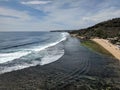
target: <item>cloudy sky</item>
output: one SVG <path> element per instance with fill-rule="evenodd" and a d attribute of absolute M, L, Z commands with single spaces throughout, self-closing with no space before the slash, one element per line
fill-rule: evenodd
<path fill-rule="evenodd" d="M 120 17 L 120 0 L 0 0 L 0 31 L 40 31 L 57 30 L 61 30 L 78 29 L 90 26 L 102 21 L 117 17 Z"/>

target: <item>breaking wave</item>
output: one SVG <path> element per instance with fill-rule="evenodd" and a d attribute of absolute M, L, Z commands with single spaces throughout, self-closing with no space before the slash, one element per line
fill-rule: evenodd
<path fill-rule="evenodd" d="M 18 51 L 14 52 L 4 53 L 0 53 L 0 73 L 9 72 L 15 70 L 26 68 L 32 66 L 39 65 L 43 65 L 51 63 L 57 60 L 63 56 L 64 55 L 64 51 L 63 44 L 60 44 L 60 42 L 64 41 L 68 38 L 69 34 L 67 33 L 60 33 L 59 39 L 58 37 L 57 40 L 47 43 L 37 45 L 29 47 L 30 48 L 18 49 Z M 55 36 L 54 38 L 56 38 Z M 58 45 L 59 44 L 61 45 Z"/>

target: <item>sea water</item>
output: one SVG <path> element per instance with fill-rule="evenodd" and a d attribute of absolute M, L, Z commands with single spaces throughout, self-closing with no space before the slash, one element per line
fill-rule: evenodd
<path fill-rule="evenodd" d="M 63 56 L 64 54 L 64 47 L 62 42 L 66 40 L 69 35 L 68 33 L 62 32 L 0 32 L 0 73 L 9 72 L 15 70 L 17 70 L 29 67 L 31 66 L 42 65 L 48 64 L 53 62 L 57 60 Z"/>

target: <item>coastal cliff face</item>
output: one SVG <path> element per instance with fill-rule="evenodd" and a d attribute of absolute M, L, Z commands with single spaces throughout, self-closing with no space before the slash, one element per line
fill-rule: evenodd
<path fill-rule="evenodd" d="M 74 31 L 69 32 L 72 34 L 76 34 L 80 36 L 84 36 L 89 38 L 92 37 L 108 38 L 112 38 L 116 37 L 120 38 L 120 18 L 117 18 L 113 19 L 99 23 L 93 26 L 87 28 Z"/>

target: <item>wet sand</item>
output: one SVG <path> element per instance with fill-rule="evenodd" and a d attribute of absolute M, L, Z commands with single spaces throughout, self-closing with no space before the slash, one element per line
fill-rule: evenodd
<path fill-rule="evenodd" d="M 67 41 L 63 42 L 65 50 L 65 55 L 55 62 L 51 63 L 47 65 L 41 66 L 39 65 L 21 70 L 11 72 L 0 75 L 0 90 L 94 90 L 92 89 L 99 90 L 106 90 L 107 88 L 111 88 L 111 90 L 119 90 L 120 84 L 120 69 L 118 60 L 104 56 L 100 55 L 99 54 L 89 50 L 81 45 L 79 40 L 76 38 L 69 38 Z"/>
<path fill-rule="evenodd" d="M 119 48 L 115 45 L 114 45 L 107 40 L 105 39 L 101 39 L 93 38 L 95 39 L 91 39 L 103 47 L 107 50 L 114 56 L 118 59 L 120 60 L 120 48 Z"/>

